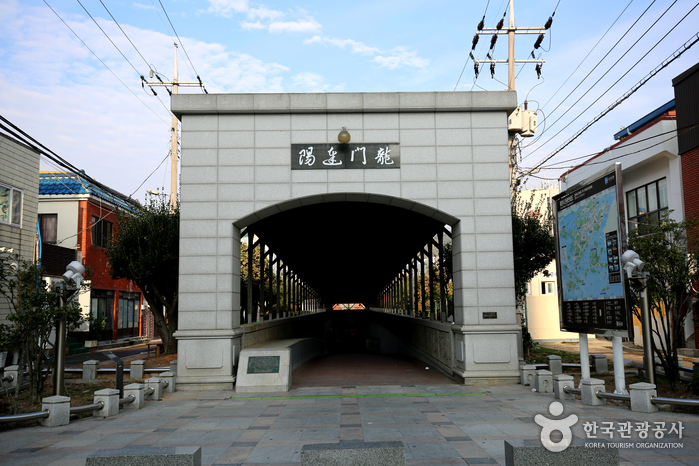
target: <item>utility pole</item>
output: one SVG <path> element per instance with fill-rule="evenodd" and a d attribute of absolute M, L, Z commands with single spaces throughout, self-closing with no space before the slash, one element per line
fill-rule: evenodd
<path fill-rule="evenodd" d="M 150 78 L 156 77 L 158 81 L 148 81 L 141 75 L 142 85 L 147 84 L 155 95 L 157 95 L 152 86 L 164 86 L 170 96 L 178 94 L 178 90 L 180 86 L 187 87 L 199 87 L 203 89 L 206 94 L 207 92 L 199 76 L 197 76 L 198 82 L 179 82 L 178 77 L 178 63 L 177 54 L 178 44 L 174 42 L 174 68 L 172 81 L 163 81 L 158 74 L 151 69 L 150 74 Z M 171 142 L 171 175 L 170 200 L 171 210 L 174 210 L 177 198 L 177 173 L 178 151 L 178 118 L 172 113 Z"/>
<path fill-rule="evenodd" d="M 492 51 L 499 35 L 507 34 L 508 38 L 508 56 L 507 60 L 498 60 L 491 58 L 490 53 L 488 55 L 489 58 L 485 60 L 474 60 L 476 73 L 478 76 L 478 65 L 485 63 L 490 63 L 490 70 L 493 77 L 495 73 L 495 64 L 500 63 L 507 63 L 508 67 L 508 91 L 515 91 L 515 63 L 537 63 L 537 72 L 540 73 L 541 67 L 545 61 L 540 59 L 515 59 L 515 34 L 539 34 L 538 45 L 543 38 L 543 35 L 551 25 L 552 19 L 547 22 L 547 26 L 543 27 L 515 27 L 514 0 L 509 0 L 508 28 L 503 29 L 501 24 L 494 28 L 483 28 L 477 32 L 477 35 L 490 35 L 494 36 L 491 41 L 491 51 Z M 511 184 L 514 188 L 514 184 L 516 169 L 516 154 L 515 137 L 514 133 L 510 133 L 508 138 L 511 178 Z M 474 50 L 478 39 L 474 39 Z"/>

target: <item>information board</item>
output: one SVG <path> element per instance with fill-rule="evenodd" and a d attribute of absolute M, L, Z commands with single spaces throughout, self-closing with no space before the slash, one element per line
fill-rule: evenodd
<path fill-rule="evenodd" d="M 623 189 L 621 182 L 621 165 L 617 163 L 579 183 L 553 198 L 556 245 L 556 261 L 558 281 L 560 325 L 562 330 L 574 332 L 629 337 L 630 322 L 626 296 L 626 286 L 621 265 L 621 256 L 626 248 L 626 237 L 624 217 Z"/>

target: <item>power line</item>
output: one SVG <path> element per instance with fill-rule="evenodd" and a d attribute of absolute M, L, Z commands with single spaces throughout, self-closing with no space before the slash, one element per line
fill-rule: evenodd
<path fill-rule="evenodd" d="M 660 71 L 668 66 L 685 52 L 699 41 L 699 32 L 678 49 L 669 57 L 659 65 L 621 97 L 596 117 L 558 148 L 535 166 L 532 170 L 541 167 L 545 162 L 549 160 L 571 143 L 594 124 L 632 95 Z M 694 7 L 699 6 L 699 4 Z"/>
<path fill-rule="evenodd" d="M 138 191 L 148 180 L 162 165 L 170 156 L 169 152 L 165 157 L 160 163 L 144 180 L 130 195 L 130 197 Z"/>
<path fill-rule="evenodd" d="M 134 70 L 137 74 L 141 75 L 141 74 L 118 47 L 104 30 L 97 22 L 94 18 L 79 0 L 77 0 L 80 5 L 105 36 L 119 52 L 122 56 L 129 64 Z"/>
<path fill-rule="evenodd" d="M 158 0 L 162 8 L 171 27 L 177 38 L 179 43 L 182 47 L 188 60 L 191 65 L 194 72 L 198 80 L 201 82 L 201 81 L 200 77 L 193 64 L 176 30 L 175 29 L 173 24 L 170 19 L 168 14 L 163 5 L 161 0 Z"/>
<path fill-rule="evenodd" d="M 531 152 L 529 155 L 545 145 L 558 135 L 580 117 L 604 96 L 642 61 L 653 50 L 685 19 L 699 6 L 699 2 L 678 22 L 632 66 L 616 81 L 610 86 L 596 99 L 560 130 L 554 135 Z M 554 124 L 573 107 L 572 106 L 557 120 L 552 125 Z M 577 104 L 580 99 L 573 104 L 573 105 Z"/>
<path fill-rule="evenodd" d="M 170 126 L 167 122 L 150 107 L 143 101 L 117 76 L 106 64 L 77 34 L 63 19 L 47 2 L 47 0 L 43 0 L 44 2 L 52 11 L 86 48 L 90 51 L 115 78 L 136 98 L 153 113 L 153 114 L 167 125 Z"/>
<path fill-rule="evenodd" d="M 133 42 L 126 33 L 115 18 L 107 7 L 102 0 L 99 1 L 108 13 L 114 22 L 119 28 L 124 35 L 129 41 L 138 54 L 140 55 L 144 62 L 148 67 L 150 70 L 151 66 L 138 49 Z"/>
<path fill-rule="evenodd" d="M 611 67 L 570 106 L 561 116 L 548 126 L 549 129 L 559 121 L 599 83 L 639 42 L 672 7 L 678 1 L 675 0 L 647 30 L 628 48 L 620 58 L 613 63 Z M 655 2 L 654 0 L 639 17 L 605 55 L 585 77 L 549 114 L 549 117 L 573 94 L 592 73 L 606 58 L 640 20 Z M 528 154 L 527 157 L 549 142 L 554 137 L 561 132 L 558 133 Z M 581 116 L 583 112 L 578 115 Z"/>
<path fill-rule="evenodd" d="M 585 61 L 606 36 L 612 28 L 622 16 L 624 13 L 633 2 L 635 0 L 630 0 L 626 7 L 622 11 L 619 15 L 600 38 L 594 46 L 590 50 L 585 57 L 571 73 L 561 85 L 551 96 L 548 100 L 541 108 L 545 108 L 548 104 L 576 72 Z"/>

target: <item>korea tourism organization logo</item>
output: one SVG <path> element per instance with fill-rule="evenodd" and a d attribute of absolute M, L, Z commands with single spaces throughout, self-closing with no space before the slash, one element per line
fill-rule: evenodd
<path fill-rule="evenodd" d="M 683 448 L 683 443 L 674 441 L 674 439 L 682 439 L 684 428 L 682 422 L 653 422 L 645 421 L 641 422 L 623 421 L 586 421 L 582 425 L 585 436 L 585 448 L 633 448 L 672 449 Z M 573 437 L 571 428 L 578 422 L 578 415 L 572 414 L 562 419 L 551 419 L 538 413 L 534 418 L 535 422 L 542 427 L 540 438 L 543 446 L 548 450 L 555 453 L 563 451 L 569 447 Z M 549 405 L 549 413 L 555 418 L 561 416 L 564 409 L 562 403 L 555 401 Z M 557 442 L 552 441 L 552 434 L 557 431 L 561 433 L 561 440 Z M 657 442 L 663 439 L 668 440 L 664 442 Z"/>
<path fill-rule="evenodd" d="M 571 428 L 578 420 L 578 415 L 572 414 L 565 418 L 559 419 L 550 419 L 543 415 L 537 414 L 533 420 L 542 427 L 540 438 L 543 446 L 548 450 L 552 452 L 559 452 L 565 450 L 570 444 L 572 440 L 572 433 Z M 552 416 L 557 417 L 563 413 L 563 406 L 560 402 L 554 401 L 549 405 L 549 412 Z M 551 437 L 554 431 L 559 431 L 562 435 L 562 439 L 558 442 L 554 442 Z"/>

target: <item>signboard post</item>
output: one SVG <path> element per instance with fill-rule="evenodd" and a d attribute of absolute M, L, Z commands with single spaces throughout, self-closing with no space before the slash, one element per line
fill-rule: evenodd
<path fill-rule="evenodd" d="M 615 355 L 615 375 L 618 369 L 616 361 L 622 360 L 620 370 L 623 378 L 623 356 L 615 354 L 621 351 L 621 337 L 631 337 L 632 330 L 627 293 L 626 278 L 622 271 L 621 256 L 626 249 L 626 239 L 624 197 L 621 179 L 621 164 L 616 163 L 573 186 L 553 198 L 553 206 L 556 246 L 556 262 L 558 281 L 560 326 L 563 331 L 580 333 L 582 375 L 589 377 L 589 359 L 583 360 L 587 352 L 587 334 L 612 336 Z"/>

